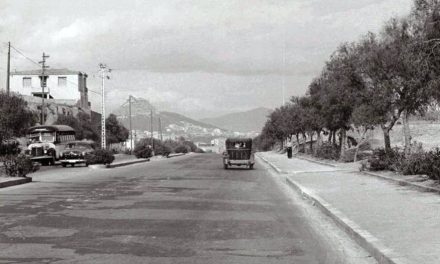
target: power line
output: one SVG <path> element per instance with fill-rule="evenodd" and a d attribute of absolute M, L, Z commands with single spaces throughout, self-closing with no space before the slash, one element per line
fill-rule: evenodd
<path fill-rule="evenodd" d="M 11 48 L 14 50 L 19 54 L 29 61 L 36 65 L 40 68 L 40 64 L 34 60 L 25 55 L 25 54 L 15 47 L 11 45 Z"/>

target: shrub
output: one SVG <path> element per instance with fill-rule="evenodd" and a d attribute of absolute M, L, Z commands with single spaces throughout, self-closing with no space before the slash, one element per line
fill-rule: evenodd
<path fill-rule="evenodd" d="M 99 149 L 87 154 L 86 154 L 85 158 L 87 163 L 90 164 L 111 164 L 114 160 L 115 158 L 113 152 L 109 150 Z"/>
<path fill-rule="evenodd" d="M 135 156 L 138 158 L 150 158 L 152 155 L 152 149 L 148 147 L 144 146 L 139 146 L 139 145 L 135 147 L 134 152 Z"/>
<path fill-rule="evenodd" d="M 393 149 L 388 153 L 383 149 L 381 147 L 380 149 L 376 149 L 373 151 L 373 155 L 368 159 L 369 166 L 369 170 L 373 171 L 388 170 L 397 171 L 398 164 L 402 158 L 402 155 L 397 148 Z"/>
<path fill-rule="evenodd" d="M 24 177 L 28 174 L 36 171 L 40 168 L 39 167 L 38 165 L 33 163 L 29 156 L 23 155 L 25 154 L 21 154 L 17 155 L 7 155 L 0 158 L 0 159 L 3 163 L 4 168 L 4 172 L 9 176 L 14 177 L 18 176 L 19 177 Z"/>
<path fill-rule="evenodd" d="M 174 151 L 177 153 L 187 153 L 191 151 L 191 150 L 188 146 L 182 145 L 180 145 L 176 147 Z"/>
<path fill-rule="evenodd" d="M 432 179 L 439 181 L 440 179 L 440 149 L 438 148 L 428 152 L 419 151 L 412 153 L 401 159 L 397 165 L 397 170 L 401 173 L 405 175 L 410 175 L 423 174 L 427 175 Z"/>
<path fill-rule="evenodd" d="M 336 146 L 333 144 L 328 142 L 324 142 L 318 149 L 317 147 L 316 156 L 316 157 L 324 159 L 333 160 L 338 160 L 340 155 L 340 149 Z"/>
<path fill-rule="evenodd" d="M 0 143 L 0 156 L 7 155 L 16 155 L 20 153 L 21 151 L 19 142 L 15 140 L 5 140 L 1 142 Z"/>

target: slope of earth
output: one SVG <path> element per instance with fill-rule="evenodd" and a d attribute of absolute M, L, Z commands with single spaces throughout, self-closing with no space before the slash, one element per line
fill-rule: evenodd
<path fill-rule="evenodd" d="M 271 113 L 271 109 L 262 107 L 254 109 L 248 111 L 242 112 L 233 113 L 213 118 L 209 118 L 201 119 L 200 121 L 219 127 L 232 131 L 243 132 L 259 132 L 263 127 L 267 119 L 267 116 Z"/>

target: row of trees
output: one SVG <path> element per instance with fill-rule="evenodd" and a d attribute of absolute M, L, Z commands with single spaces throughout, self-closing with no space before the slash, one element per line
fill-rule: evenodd
<path fill-rule="evenodd" d="M 393 18 L 385 24 L 380 34 L 368 33 L 356 42 L 343 44 L 333 53 L 320 74 L 311 83 L 305 96 L 292 98 L 289 103 L 275 110 L 270 116 L 262 131 L 259 140 L 267 145 L 273 144 L 277 141 L 281 142 L 287 138 L 294 136 L 298 142 L 300 137 L 309 138 L 311 142 L 314 137 L 320 146 L 323 133 L 328 133 L 330 141 L 341 146 L 341 156 L 344 155 L 347 138 L 346 134 L 349 129 L 356 129 L 363 134 L 375 127 L 380 127 L 383 131 L 385 151 L 391 151 L 390 132 L 400 118 L 403 122 L 405 141 L 405 150 L 409 149 L 411 139 L 408 121 L 410 115 L 418 113 L 423 114 L 429 105 L 440 100 L 440 0 L 416 0 L 410 14 L 402 18 Z M 339 140 L 335 141 L 338 134 Z"/>
<path fill-rule="evenodd" d="M 67 115 L 60 115 L 55 123 L 55 124 L 71 126 L 76 132 L 76 137 L 78 140 L 87 139 L 92 140 L 96 142 L 100 142 L 101 134 L 101 126 L 96 124 L 100 124 L 100 120 L 94 120 L 87 114 L 83 112 L 79 112 L 77 116 L 75 117 Z M 124 142 L 128 139 L 129 135 L 129 130 L 122 125 L 114 114 L 110 114 L 106 119 L 106 139 L 107 145 L 117 143 Z"/>

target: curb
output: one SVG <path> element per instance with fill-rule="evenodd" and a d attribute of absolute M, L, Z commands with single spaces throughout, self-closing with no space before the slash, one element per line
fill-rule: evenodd
<path fill-rule="evenodd" d="M 309 158 L 304 157 L 299 155 L 295 155 L 294 157 L 300 159 L 308 161 L 322 165 L 334 167 L 338 167 L 337 165 L 329 163 L 327 163 L 323 161 L 316 160 Z"/>
<path fill-rule="evenodd" d="M 280 174 L 287 174 L 287 172 L 283 171 L 275 165 L 267 160 L 267 159 L 262 156 L 258 154 L 256 154 L 257 157 L 261 159 L 269 165 L 277 172 Z"/>
<path fill-rule="evenodd" d="M 345 232 L 357 243 L 368 252 L 381 264 L 407 264 L 406 262 L 402 261 L 400 256 L 384 245 L 375 237 L 367 231 L 361 228 L 355 223 L 346 217 L 344 214 L 320 197 L 290 178 L 286 174 L 286 184 L 301 195 L 314 203 L 324 214 L 328 216 Z M 257 156 L 273 168 L 273 165 L 267 159 Z"/>
<path fill-rule="evenodd" d="M 396 183 L 402 186 L 406 186 L 413 189 L 423 192 L 427 192 L 440 193 L 440 189 L 438 188 L 425 186 L 420 184 L 407 181 L 406 180 L 396 179 L 395 178 L 371 172 L 363 171 L 361 171 L 361 173 L 367 176 L 371 176 L 384 180 L 394 183 Z"/>
<path fill-rule="evenodd" d="M 149 159 L 136 159 L 138 160 L 126 161 L 128 162 L 122 162 L 113 164 L 109 164 L 104 168 L 113 168 L 125 166 L 141 163 L 147 162 L 151 160 Z"/>
<path fill-rule="evenodd" d="M 3 188 L 12 186 L 19 185 L 27 183 L 32 182 L 32 178 L 30 177 L 24 177 L 22 178 L 16 179 L 0 183 L 0 188 Z"/>

